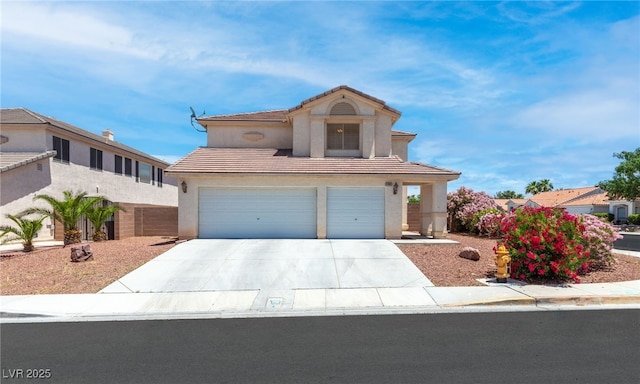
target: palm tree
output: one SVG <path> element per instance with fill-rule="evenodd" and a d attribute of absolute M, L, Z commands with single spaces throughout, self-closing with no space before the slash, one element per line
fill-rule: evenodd
<path fill-rule="evenodd" d="M 109 205 L 103 206 L 100 203 L 90 207 L 87 211 L 86 214 L 87 219 L 91 222 L 94 228 L 94 232 L 92 236 L 94 241 L 102 241 L 107 240 L 106 232 L 102 231 L 102 227 L 107 220 L 116 212 L 123 209 L 117 205 Z"/>
<path fill-rule="evenodd" d="M 82 241 L 81 231 L 77 227 L 77 222 L 88 210 L 91 206 L 107 199 L 101 196 L 87 197 L 87 192 L 79 192 L 76 194 L 69 190 L 63 192 L 64 199 L 59 200 L 49 195 L 41 194 L 35 196 L 33 200 L 44 200 L 50 205 L 51 209 L 39 208 L 33 208 L 27 211 L 30 213 L 38 213 L 48 216 L 61 223 L 64 228 L 64 245 L 79 243 Z"/>
<path fill-rule="evenodd" d="M 0 238 L 10 233 L 14 235 L 3 239 L 1 243 L 4 244 L 10 241 L 19 240 L 23 240 L 23 252 L 30 252 L 34 250 L 33 240 L 37 235 L 38 231 L 43 227 L 42 223 L 46 216 L 41 216 L 35 219 L 29 219 L 24 217 L 28 214 L 24 212 L 17 215 L 6 214 L 5 217 L 13 221 L 18 227 L 4 226 L 0 226 Z"/>
<path fill-rule="evenodd" d="M 551 183 L 549 179 L 542 179 L 542 180 L 530 182 L 527 186 L 525 192 L 534 195 L 539 193 L 544 192 L 552 191 L 554 187 L 552 183 Z"/>

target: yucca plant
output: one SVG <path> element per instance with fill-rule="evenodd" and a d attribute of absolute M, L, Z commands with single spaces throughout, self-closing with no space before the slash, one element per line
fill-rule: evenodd
<path fill-rule="evenodd" d="M 4 237 L 1 242 L 3 244 L 16 240 L 23 240 L 23 252 L 30 252 L 34 250 L 33 240 L 37 235 L 38 231 L 43 227 L 43 221 L 47 216 L 41 216 L 34 219 L 30 219 L 26 217 L 27 213 L 22 213 L 17 215 L 6 214 L 5 217 L 16 223 L 16 227 L 9 226 L 5 225 L 0 227 L 0 238 Z M 14 236 L 5 236 L 10 234 Z"/>
<path fill-rule="evenodd" d="M 49 204 L 52 209 L 40 208 L 33 208 L 27 211 L 30 213 L 38 213 L 52 218 L 61 223 L 64 228 L 64 245 L 79 243 L 82 241 L 81 231 L 77 227 L 77 222 L 92 206 L 107 199 L 102 196 L 97 196 L 87 197 L 87 192 L 77 192 L 75 195 L 70 189 L 63 192 L 63 199 L 59 200 L 52 196 L 44 194 L 35 195 L 34 200 L 43 200 Z"/>
<path fill-rule="evenodd" d="M 116 212 L 123 209 L 117 205 L 110 205 L 104 206 L 100 204 L 96 204 L 88 209 L 86 213 L 86 217 L 92 224 L 94 228 L 94 232 L 92 236 L 94 241 L 103 241 L 107 239 L 106 233 L 102 231 L 102 227 L 107 220 Z"/>

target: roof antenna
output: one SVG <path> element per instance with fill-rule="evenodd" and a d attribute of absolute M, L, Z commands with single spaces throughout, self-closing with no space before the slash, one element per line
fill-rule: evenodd
<path fill-rule="evenodd" d="M 191 106 L 189 107 L 191 112 L 190 121 L 192 126 L 196 131 L 201 132 L 205 132 L 207 131 L 206 128 L 204 129 L 197 128 L 194 124 L 194 120 L 198 119 L 197 118 L 196 114 L 193 108 Z M 204 110 L 200 116 L 200 117 L 205 115 L 205 111 Z"/>

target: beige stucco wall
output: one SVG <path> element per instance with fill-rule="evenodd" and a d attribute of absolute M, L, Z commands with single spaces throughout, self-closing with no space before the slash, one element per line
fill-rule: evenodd
<path fill-rule="evenodd" d="M 47 136 L 43 127 L 43 125 L 23 126 L 16 128 L 7 124 L 2 124 L 2 135 L 9 138 L 8 142 L 1 144 L 0 150 L 5 151 L 32 152 L 39 152 L 47 150 L 50 146 L 47 146 Z"/>
<path fill-rule="evenodd" d="M 392 139 L 392 154 L 398 156 L 405 161 L 408 161 L 408 145 L 409 141 L 403 137 L 397 137 Z"/>
<path fill-rule="evenodd" d="M 207 136 L 207 147 L 234 148 L 267 148 L 290 149 L 293 147 L 293 136 L 291 126 L 285 123 L 267 123 L 249 124 L 245 122 L 237 122 L 222 126 L 209 126 Z"/>
<path fill-rule="evenodd" d="M 351 187 L 356 188 L 385 187 L 385 238 L 400 238 L 402 234 L 402 193 L 394 195 L 392 187 L 385 186 L 385 182 L 394 180 L 388 178 L 365 176 L 356 178 L 352 175 L 318 176 L 292 176 L 280 175 L 254 176 L 228 175 L 214 178 L 203 176 L 186 178 L 187 193 L 179 192 L 179 237 L 184 238 L 194 238 L 198 236 L 198 197 L 200 188 L 294 188 L 299 187 L 315 188 L 317 192 L 317 238 L 326 238 L 327 212 L 327 187 Z"/>
<path fill-rule="evenodd" d="M 10 138 L 0 149 L 4 152 L 15 151 L 29 151 L 40 152 L 53 149 L 53 135 L 70 140 L 70 163 L 62 163 L 48 158 L 0 173 L 0 225 L 14 225 L 3 216 L 7 213 L 16 214 L 30 207 L 49 207 L 42 201 L 34 202 L 32 197 L 38 194 L 47 194 L 61 198 L 63 190 L 83 191 L 91 195 L 101 195 L 114 202 L 177 206 L 178 202 L 177 179 L 164 174 L 162 188 L 155 185 L 136 182 L 135 177 L 115 174 L 115 153 L 113 147 L 60 132 L 54 133 L 45 130 L 45 125 L 37 125 L 32 128 L 23 126 L 19 128 L 3 127 L 2 134 Z M 91 147 L 103 150 L 103 171 L 93 170 L 89 168 Z M 162 164 L 127 153 L 117 153 L 132 160 L 132 172 L 135 173 L 135 159 L 155 167 Z M 53 238 L 53 232 L 50 227 L 52 223 L 47 219 L 43 228 L 37 239 L 46 240 Z"/>

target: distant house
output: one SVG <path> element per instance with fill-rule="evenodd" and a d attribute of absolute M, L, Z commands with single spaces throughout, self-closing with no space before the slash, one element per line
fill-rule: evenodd
<path fill-rule="evenodd" d="M 498 206 L 498 208 L 504 211 L 509 212 L 523 206 L 538 206 L 528 199 L 517 199 L 495 199 L 494 200 Z"/>
<path fill-rule="evenodd" d="M 597 187 L 583 187 L 579 188 L 572 188 L 539 193 L 533 196 L 529 199 L 538 206 L 565 208 L 568 213 L 575 214 L 607 213 L 609 209 L 608 197 L 605 191 Z"/>
<path fill-rule="evenodd" d="M 400 238 L 407 227 L 406 186 L 419 186 L 421 191 L 419 232 L 434 237 L 446 237 L 447 206 L 447 182 L 459 178 L 460 172 L 407 161 L 408 144 L 416 135 L 393 130 L 393 126 L 400 117 L 400 112 L 378 99 L 347 86 L 340 86 L 303 101 L 290 109 L 201 117 L 196 120 L 207 132 L 207 146 L 198 148 L 169 168 L 168 173 L 178 178 L 182 189 L 179 195 L 179 226 L 180 238 Z"/>
<path fill-rule="evenodd" d="M 614 214 L 614 222 L 619 223 L 626 223 L 629 215 L 632 214 L 640 214 L 640 198 L 634 201 L 620 200 L 609 200 L 609 213 Z"/>
<path fill-rule="evenodd" d="M 33 202 L 35 194 L 47 194 L 61 198 L 63 190 L 83 191 L 91 195 L 104 195 L 112 202 L 120 204 L 128 211 L 117 213 L 106 229 L 109 237 L 117 239 L 136 235 L 165 234 L 177 235 L 177 213 L 178 191 L 175 178 L 165 177 L 165 171 L 169 164 L 152 156 L 115 141 L 112 131 L 106 130 L 100 136 L 53 118 L 22 108 L 0 109 L 0 190 L 1 224 L 14 224 L 3 217 L 8 213 L 15 214 L 27 208 L 37 206 L 48 207 L 44 201 Z M 47 220 L 44 227 L 38 235 L 38 239 L 62 238 L 62 227 Z M 79 224 L 86 238 L 90 235 L 90 224 L 85 221 Z M 152 216 L 160 220 L 149 221 Z"/>

